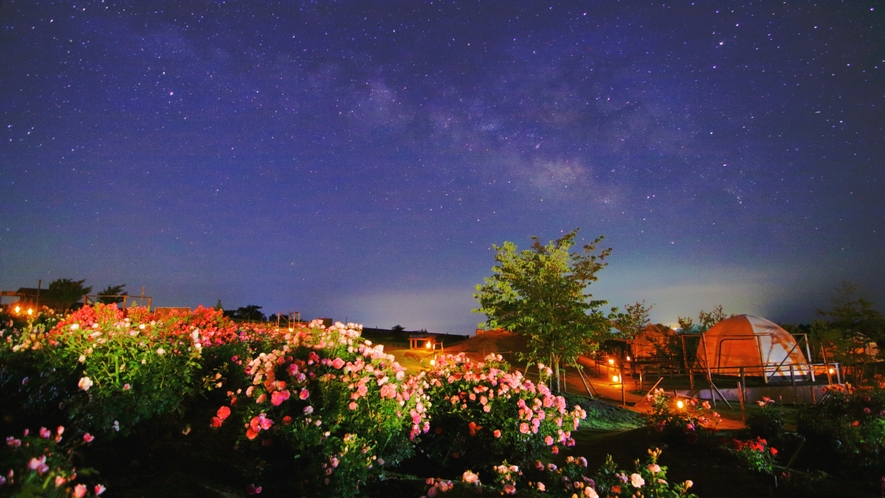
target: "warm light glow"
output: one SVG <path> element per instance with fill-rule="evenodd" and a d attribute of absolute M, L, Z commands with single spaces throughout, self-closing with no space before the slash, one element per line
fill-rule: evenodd
<path fill-rule="evenodd" d="M 27 312 L 28 315 L 32 315 L 34 310 L 29 308 Z"/>
<path fill-rule="evenodd" d="M 611 358 L 609 358 L 608 361 L 609 365 L 614 365 L 615 360 Z"/>
<path fill-rule="evenodd" d="M 432 346 L 431 341 L 427 341 L 426 346 L 427 349 L 430 349 Z"/>
<path fill-rule="evenodd" d="M 684 403 L 682 400 L 678 400 L 676 403 L 677 408 L 681 410 L 682 409 L 684 408 Z"/>
<path fill-rule="evenodd" d="M 619 381 L 619 376 L 615 375 L 613 375 L 612 378 L 612 382 L 614 383 L 618 383 Z"/>
<path fill-rule="evenodd" d="M 431 359 L 429 363 L 430 363 L 431 366 L 434 366 L 435 364 L 435 360 L 433 359 Z"/>
<path fill-rule="evenodd" d="M 17 315 L 20 311 L 22 309 L 18 306 L 17 305 L 14 309 L 14 310 Z"/>
<path fill-rule="evenodd" d="M 627 356 L 626 359 L 626 361 L 629 361 L 627 362 L 631 361 L 631 357 L 629 356 Z"/>
<path fill-rule="evenodd" d="M 834 368 L 830 367 L 828 370 L 829 375 L 830 374 L 833 374 L 835 372 Z"/>
<path fill-rule="evenodd" d="M 288 328 L 289 332 L 293 332 L 294 330 L 294 328 L 290 327 Z"/>

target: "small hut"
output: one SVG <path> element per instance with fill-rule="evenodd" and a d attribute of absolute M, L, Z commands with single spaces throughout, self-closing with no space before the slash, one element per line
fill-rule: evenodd
<path fill-rule="evenodd" d="M 432 335 L 422 335 L 418 336 L 409 336 L 409 349 L 420 349 L 430 351 L 443 351 L 444 349 L 442 340 Z"/>

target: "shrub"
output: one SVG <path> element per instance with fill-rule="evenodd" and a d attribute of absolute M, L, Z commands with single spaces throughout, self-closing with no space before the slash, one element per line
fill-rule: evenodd
<path fill-rule="evenodd" d="M 774 470 L 775 458 L 778 453 L 777 449 L 769 445 L 767 440 L 758 436 L 755 440 L 740 440 L 736 439 L 732 441 L 732 450 L 737 457 L 752 471 L 773 475 Z"/>
<path fill-rule="evenodd" d="M 575 443 L 570 434 L 587 414 L 577 405 L 569 412 L 564 398 L 552 394 L 545 384 L 536 385 L 517 372 L 511 373 L 509 366 L 500 355 L 490 355 L 478 364 L 461 354 L 439 356 L 431 369 L 419 375 L 418 380 L 431 400 L 428 410 L 430 418 L 430 430 L 418 444 L 418 451 L 428 457 L 437 465 L 457 469 L 470 467 L 487 469 L 506 458 L 518 466 L 558 453 L 561 446 L 570 446 Z"/>
<path fill-rule="evenodd" d="M 759 409 L 751 412 L 747 417 L 746 424 L 752 435 L 771 440 L 775 440 L 783 434 L 784 428 L 784 415 L 783 410 L 775 401 L 768 397 L 763 397 L 763 399 L 757 402 Z"/>
<path fill-rule="evenodd" d="M 842 386 L 833 386 L 826 391 L 826 396 L 817 404 L 804 407 L 800 410 L 797 421 L 797 431 L 811 442 L 822 445 L 826 449 L 835 453 L 839 458 L 829 459 L 831 463 L 840 465 L 845 469 L 856 469 L 874 478 L 885 474 L 885 390 L 876 388 L 872 389 L 856 390 L 849 384 Z"/>
<path fill-rule="evenodd" d="M 390 356 L 361 337 L 358 326 L 338 324 L 325 329 L 318 321 L 284 335 L 275 348 L 248 358 L 230 358 L 233 363 L 241 366 L 247 384 L 237 388 L 238 380 L 232 379 L 228 393 L 229 402 L 219 408 L 211 423 L 215 427 L 233 423 L 238 428 L 240 447 L 256 452 L 268 462 L 264 478 L 283 476 L 283 481 L 301 496 L 306 494 L 342 496 L 352 496 L 370 479 L 381 475 L 384 468 L 396 465 L 412 453 L 412 440 L 428 429 L 426 410 L 428 399 Z"/>
<path fill-rule="evenodd" d="M 711 409 L 709 402 L 705 401 L 699 403 L 696 399 L 690 398 L 683 400 L 670 400 L 662 389 L 657 389 L 649 396 L 652 406 L 647 416 L 647 423 L 657 431 L 663 433 L 664 439 L 671 444 L 692 443 L 711 435 L 719 423 L 720 415 Z"/>
<path fill-rule="evenodd" d="M 45 339 L 48 330 L 54 326 L 55 320 L 49 322 L 37 319 L 24 324 L 19 328 L 13 323 L 8 323 L 0 332 L 0 397 L 3 401 L 0 406 L 4 418 L 18 416 L 28 419 L 28 423 L 32 424 L 34 419 L 44 420 L 58 418 L 59 406 L 63 401 L 76 392 L 76 375 L 75 364 L 55 362 L 51 351 L 44 349 Z M 61 420 L 53 420 L 49 425 L 55 425 Z"/>
<path fill-rule="evenodd" d="M 107 438 L 128 434 L 139 423 L 163 415 L 181 411 L 183 402 L 196 394 L 196 380 L 202 353 L 201 330 L 194 329 L 190 334 L 170 333 L 164 324 L 155 320 L 145 321 L 153 316 L 138 309 L 129 311 L 138 318 L 134 320 L 113 304 L 108 305 L 98 304 L 93 307 L 85 307 L 65 318 L 47 335 L 45 348 L 50 354 L 52 363 L 58 365 L 75 365 L 77 375 L 71 381 L 79 390 L 65 403 L 70 421 L 82 429 L 97 433 Z"/>
<path fill-rule="evenodd" d="M 489 473 L 490 477 L 468 470 L 461 475 L 459 483 L 437 478 L 430 478 L 425 482 L 429 487 L 425 495 L 431 498 L 453 489 L 465 491 L 460 496 L 476 495 L 482 492 L 484 496 L 499 495 L 538 496 L 569 498 L 629 497 L 634 498 L 698 498 L 688 490 L 694 485 L 691 481 L 671 485 L 667 480 L 667 467 L 658 465 L 657 461 L 661 453 L 660 449 L 650 450 L 646 464 L 642 464 L 636 459 L 634 471 L 623 470 L 608 455 L 603 466 L 594 473 L 589 470 L 586 458 L 569 456 L 561 467 L 551 463 L 544 464 L 538 461 L 524 469 L 506 462 L 493 467 Z"/>
<path fill-rule="evenodd" d="M 45 497 L 82 497 L 93 494 L 97 496 L 104 492 L 105 488 L 101 483 L 90 487 L 82 483 L 75 483 L 78 475 L 87 476 L 93 473 L 93 469 L 76 469 L 72 463 L 75 447 L 92 441 L 93 437 L 87 433 L 80 438 L 61 443 L 65 429 L 60 425 L 54 432 L 42 426 L 35 436 L 26 429 L 21 437 L 8 436 L 0 451 L 0 496 Z"/>

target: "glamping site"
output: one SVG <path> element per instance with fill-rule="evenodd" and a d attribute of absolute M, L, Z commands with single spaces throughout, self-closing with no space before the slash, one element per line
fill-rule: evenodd
<path fill-rule="evenodd" d="M 876 1 L 775 2 L 456 0 L 190 0 L 47 2 L 11 0 L 0 6 L 0 478 L 0 497 L 60 498 L 247 497 L 873 498 L 885 496 L 885 215 L 882 168 L 885 97 L 885 9 Z"/>

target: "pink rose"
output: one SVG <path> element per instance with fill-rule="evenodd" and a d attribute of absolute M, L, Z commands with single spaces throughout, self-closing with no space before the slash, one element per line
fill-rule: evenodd
<path fill-rule="evenodd" d="M 273 406 L 278 406 L 284 401 L 290 397 L 290 393 L 287 389 L 282 391 L 274 391 L 271 396 L 271 402 Z"/>

